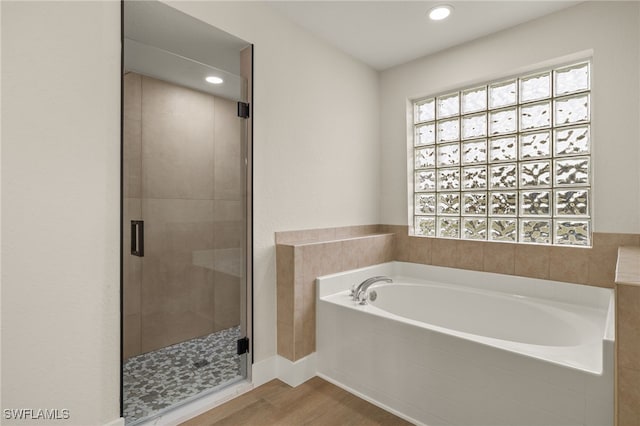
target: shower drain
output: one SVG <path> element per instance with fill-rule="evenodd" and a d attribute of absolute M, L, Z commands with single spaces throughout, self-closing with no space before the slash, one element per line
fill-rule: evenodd
<path fill-rule="evenodd" d="M 207 360 L 202 359 L 204 360 L 200 360 L 193 363 L 193 366 L 196 368 L 200 368 L 205 366 L 209 364 L 211 362 Z"/>

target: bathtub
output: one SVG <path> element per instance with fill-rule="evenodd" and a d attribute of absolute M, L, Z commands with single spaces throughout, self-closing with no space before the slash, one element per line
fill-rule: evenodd
<path fill-rule="evenodd" d="M 316 358 L 318 375 L 416 424 L 439 425 L 613 425 L 614 298 L 612 290 L 550 281 L 399 262 L 392 262 L 317 278 L 317 349 Z M 351 286 L 375 275 L 387 275 L 394 279 L 393 284 L 379 283 L 369 288 L 376 292 L 376 298 L 365 305 L 355 304 L 348 295 Z"/>

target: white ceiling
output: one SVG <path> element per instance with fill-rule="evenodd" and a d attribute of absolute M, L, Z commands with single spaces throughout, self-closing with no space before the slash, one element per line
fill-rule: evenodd
<path fill-rule="evenodd" d="M 124 1 L 124 26 L 125 40 L 124 49 L 125 69 L 230 99 L 241 99 L 242 80 L 239 75 L 240 71 L 240 53 L 249 43 L 194 18 L 158 1 Z M 211 75 L 224 78 L 224 84 L 212 85 L 205 82 L 204 78 Z"/>
<path fill-rule="evenodd" d="M 441 1 L 269 1 L 269 5 L 291 20 L 349 54 L 378 70 L 383 70 L 522 23 L 580 3 L 579 1 Z M 430 21 L 426 15 L 433 6 L 444 3 L 454 6 L 453 14 L 446 20 L 438 22 Z"/>

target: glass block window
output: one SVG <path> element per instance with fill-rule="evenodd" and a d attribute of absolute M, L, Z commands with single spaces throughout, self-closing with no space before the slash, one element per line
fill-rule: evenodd
<path fill-rule="evenodd" d="M 474 240 L 581 246 L 591 246 L 591 212 L 590 62 L 582 62 L 517 77 L 493 82 L 418 100 L 413 103 L 414 130 L 411 136 L 413 151 L 413 235 Z"/>

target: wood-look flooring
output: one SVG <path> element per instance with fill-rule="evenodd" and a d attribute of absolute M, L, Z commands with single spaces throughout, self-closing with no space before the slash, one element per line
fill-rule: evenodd
<path fill-rule="evenodd" d="M 319 377 L 315 377 L 294 388 L 278 380 L 273 380 L 182 424 L 182 426 L 211 426 L 234 425 L 232 426 L 273 425 L 297 426 L 302 425 L 316 426 L 379 425 L 408 425 L 412 424 L 351 394 Z"/>

